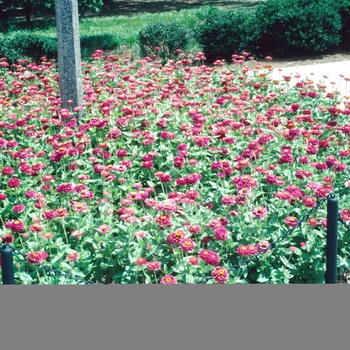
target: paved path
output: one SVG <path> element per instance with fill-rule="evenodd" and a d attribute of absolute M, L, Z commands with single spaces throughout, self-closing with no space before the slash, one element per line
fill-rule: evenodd
<path fill-rule="evenodd" d="M 299 66 L 283 68 L 275 68 L 272 74 L 272 78 L 277 80 L 279 79 L 283 79 L 283 76 L 290 76 L 293 78 L 290 83 L 294 83 L 298 80 L 295 77 L 296 74 L 301 74 L 299 79 L 308 79 L 313 80 L 315 84 L 321 83 L 327 85 L 327 91 L 339 91 L 342 96 L 350 95 L 350 60 L 339 62 L 318 64 L 307 66 Z"/>

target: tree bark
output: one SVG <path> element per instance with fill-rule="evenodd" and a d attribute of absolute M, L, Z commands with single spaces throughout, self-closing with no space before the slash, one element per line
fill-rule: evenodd
<path fill-rule="evenodd" d="M 28 27 L 31 23 L 31 9 L 30 5 L 28 1 L 26 1 L 24 5 L 25 15 L 26 21 L 26 25 L 28 25 Z"/>

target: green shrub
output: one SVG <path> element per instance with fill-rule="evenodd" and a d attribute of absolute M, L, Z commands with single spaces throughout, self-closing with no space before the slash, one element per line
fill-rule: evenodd
<path fill-rule="evenodd" d="M 85 59 L 89 58 L 94 51 L 99 50 L 116 50 L 119 46 L 119 42 L 118 38 L 114 35 L 106 33 L 107 34 L 85 34 L 80 36 L 81 54 L 82 58 Z"/>
<path fill-rule="evenodd" d="M 45 56 L 49 59 L 56 58 L 57 54 L 57 47 L 56 38 L 48 36 L 36 34 L 29 31 L 23 31 L 19 32 L 15 32 L 9 35 L 2 35 L 0 38 L 0 56 L 8 58 L 10 62 L 14 62 L 18 59 L 25 59 L 25 58 L 36 61 L 39 61 L 40 57 Z"/>
<path fill-rule="evenodd" d="M 29 31 L 20 31 L 10 34 L 0 36 L 0 57 L 7 57 L 12 63 L 19 59 L 29 59 L 38 62 L 42 56 L 46 56 L 49 59 L 53 58 L 57 59 L 57 40 L 56 36 L 51 36 L 33 33 Z M 88 59 L 94 51 L 98 49 L 105 50 L 115 50 L 118 46 L 118 38 L 110 34 L 86 34 L 81 36 L 81 53 L 82 59 Z"/>
<path fill-rule="evenodd" d="M 263 33 L 259 44 L 262 53 L 279 56 L 296 55 L 323 52 L 338 45 L 341 39 L 340 32 L 342 25 L 341 17 L 338 10 L 337 4 L 332 0 L 268 0 L 257 7 L 256 14 L 260 27 Z"/>
<path fill-rule="evenodd" d="M 338 4 L 339 12 L 342 22 L 342 27 L 340 32 L 341 38 L 341 43 L 344 48 L 349 48 L 350 44 L 350 0 L 340 0 L 336 3 Z"/>
<path fill-rule="evenodd" d="M 177 21 L 165 22 L 167 21 L 160 21 L 158 22 L 150 23 L 140 30 L 138 35 L 138 39 L 140 50 L 142 56 L 152 56 L 157 55 L 163 64 L 169 60 L 176 59 L 178 56 L 177 49 L 185 50 L 188 46 L 190 38 L 190 32 L 187 26 Z M 159 47 L 159 51 L 155 49 Z"/>
<path fill-rule="evenodd" d="M 196 31 L 196 36 L 198 41 L 202 46 L 205 54 L 208 60 L 212 60 L 219 58 L 231 59 L 232 54 L 247 50 L 251 52 L 256 52 L 258 48 L 257 44 L 261 35 L 259 26 L 257 24 L 254 10 L 246 10 L 226 11 L 212 8 L 207 12 L 206 16 L 199 27 Z"/>

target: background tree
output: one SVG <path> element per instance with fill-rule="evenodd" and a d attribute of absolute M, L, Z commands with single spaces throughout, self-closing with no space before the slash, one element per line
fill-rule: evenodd
<path fill-rule="evenodd" d="M 23 9 L 25 17 L 26 23 L 28 26 L 31 22 L 31 16 L 34 14 L 39 14 L 43 13 L 48 10 L 54 11 L 55 7 L 55 0 L 0 0 L 0 17 L 5 20 L 6 14 L 2 11 L 5 10 Z M 78 6 L 80 19 L 84 16 L 87 11 L 99 12 L 103 5 L 104 5 L 103 0 L 78 0 Z"/>

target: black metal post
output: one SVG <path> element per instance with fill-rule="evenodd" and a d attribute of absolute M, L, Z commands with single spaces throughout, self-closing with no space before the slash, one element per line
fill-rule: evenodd
<path fill-rule="evenodd" d="M 7 245 L 3 245 L 1 249 L 2 269 L 2 280 L 3 284 L 15 284 L 14 277 L 14 271 L 13 256 L 13 252 L 11 247 Z"/>
<path fill-rule="evenodd" d="M 325 273 L 326 284 L 337 284 L 337 267 L 338 239 L 337 235 L 338 233 L 338 202 L 337 198 L 332 197 L 328 197 L 327 202 L 327 232 L 326 255 L 326 275 Z"/>

